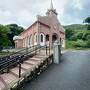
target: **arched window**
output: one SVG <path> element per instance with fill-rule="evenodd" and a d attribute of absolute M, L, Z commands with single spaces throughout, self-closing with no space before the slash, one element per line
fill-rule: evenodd
<path fill-rule="evenodd" d="M 34 36 L 34 42 L 37 42 L 37 33 L 35 33 Z"/>
<path fill-rule="evenodd" d="M 34 36 L 34 45 L 38 44 L 37 43 L 37 33 L 35 33 Z"/>
<path fill-rule="evenodd" d="M 29 35 L 27 38 L 27 47 L 29 47 Z"/>
<path fill-rule="evenodd" d="M 30 39 L 31 39 L 31 35 L 29 38 L 29 46 L 31 44 Z"/>
<path fill-rule="evenodd" d="M 43 42 L 43 35 L 41 33 L 41 37 L 40 41 Z"/>
<path fill-rule="evenodd" d="M 29 44 L 31 47 L 32 43 L 32 35 L 30 35 L 29 40 Z"/>
<path fill-rule="evenodd" d="M 46 42 L 49 41 L 49 35 L 47 33 L 46 38 Z"/>
<path fill-rule="evenodd" d="M 40 44 L 41 46 L 45 45 L 45 36 L 42 32 L 40 35 Z"/>

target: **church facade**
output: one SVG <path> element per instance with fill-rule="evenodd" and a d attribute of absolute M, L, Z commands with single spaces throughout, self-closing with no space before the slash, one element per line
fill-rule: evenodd
<path fill-rule="evenodd" d="M 53 43 L 57 40 L 61 43 L 62 47 L 65 47 L 65 31 L 63 27 L 61 25 L 57 17 L 58 16 L 58 12 L 57 14 L 56 9 L 53 8 L 53 5 L 51 1 L 51 5 L 50 9 L 47 10 L 46 15 L 47 16 L 42 16 L 38 15 L 37 17 L 37 21 L 34 22 L 28 29 L 23 32 L 18 36 L 16 36 L 13 38 L 15 42 L 15 48 L 21 48 L 30 47 L 35 45 L 39 45 L 43 46 L 47 44 L 53 45 Z"/>

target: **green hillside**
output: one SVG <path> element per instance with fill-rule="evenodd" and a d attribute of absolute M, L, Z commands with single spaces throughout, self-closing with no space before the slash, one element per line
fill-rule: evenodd
<path fill-rule="evenodd" d="M 86 30 L 87 28 L 87 26 L 82 24 L 74 24 L 70 25 L 64 26 L 65 29 L 76 30 Z"/>
<path fill-rule="evenodd" d="M 82 49 L 85 48 L 83 49 L 88 48 L 89 50 L 90 46 L 90 30 L 87 30 L 87 26 L 86 25 L 78 24 L 71 24 L 73 25 L 64 26 L 64 27 L 66 31 L 65 30 L 66 38 L 66 48 L 71 48 L 78 49 Z"/>

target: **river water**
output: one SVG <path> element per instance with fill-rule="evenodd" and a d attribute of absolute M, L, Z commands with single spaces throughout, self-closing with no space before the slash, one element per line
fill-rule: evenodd
<path fill-rule="evenodd" d="M 83 51 L 68 51 L 63 54 L 61 59 L 61 63 L 57 65 L 55 64 L 53 64 L 39 76 L 32 81 L 26 84 L 24 90 L 90 90 L 90 51 L 85 51 L 81 50 Z"/>

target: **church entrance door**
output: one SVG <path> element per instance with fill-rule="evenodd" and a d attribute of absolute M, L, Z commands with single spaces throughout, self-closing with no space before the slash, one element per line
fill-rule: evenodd
<path fill-rule="evenodd" d="M 52 43 L 53 43 L 58 39 L 58 35 L 56 33 L 52 35 Z"/>

